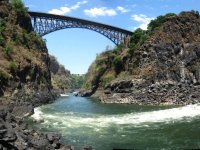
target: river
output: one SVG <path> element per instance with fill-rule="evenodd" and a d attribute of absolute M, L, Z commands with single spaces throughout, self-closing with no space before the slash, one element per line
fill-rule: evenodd
<path fill-rule="evenodd" d="M 51 104 L 35 108 L 35 114 L 30 118 L 43 119 L 44 123 L 34 123 L 29 120 L 29 123 L 32 127 L 41 131 L 54 132 L 62 135 L 61 141 L 65 144 L 69 144 L 75 146 L 75 149 L 79 149 L 86 145 L 90 145 L 97 150 L 111 150 L 115 148 L 122 149 L 185 149 L 200 148 L 200 105 L 197 104 L 180 107 L 160 106 L 143 106 L 123 104 L 103 104 L 93 99 L 89 98 L 77 97 L 70 95 L 71 96 L 60 98 Z"/>

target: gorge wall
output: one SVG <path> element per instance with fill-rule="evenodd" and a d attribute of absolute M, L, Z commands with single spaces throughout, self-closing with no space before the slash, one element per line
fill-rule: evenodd
<path fill-rule="evenodd" d="M 126 103 L 149 104 L 186 104 L 199 103 L 200 99 L 200 20 L 199 13 L 194 11 L 190 12 L 182 12 L 178 15 L 174 14 L 168 14 L 164 16 L 160 16 L 149 24 L 148 30 L 144 31 L 140 29 L 136 30 L 130 40 L 130 43 L 127 47 L 127 43 L 122 44 L 113 50 L 107 51 L 97 56 L 95 62 L 90 67 L 86 76 L 86 81 L 84 87 L 88 91 L 81 92 L 81 96 L 91 96 L 100 98 L 101 101 L 107 103 Z"/>
<path fill-rule="evenodd" d="M 44 103 L 48 101 L 53 99 L 53 94 L 51 94 L 51 76 L 49 66 L 50 61 L 47 48 L 44 41 L 33 31 L 30 18 L 26 10 L 23 6 L 19 7 L 13 1 L 12 5 L 5 0 L 0 1 L 0 96 L 3 97 L 2 102 L 15 100 L 17 99 L 20 101 L 29 101 L 33 100 L 37 101 L 33 104 Z"/>

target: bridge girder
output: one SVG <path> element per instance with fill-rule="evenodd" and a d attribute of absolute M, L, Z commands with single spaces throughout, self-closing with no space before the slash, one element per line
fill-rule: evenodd
<path fill-rule="evenodd" d="M 34 12 L 29 12 L 32 22 L 34 30 L 41 36 L 43 36 L 49 33 L 59 30 L 69 28 L 83 28 L 87 29 L 92 30 L 99 33 L 103 35 L 109 39 L 114 43 L 117 45 L 118 45 L 124 41 L 126 37 L 130 37 L 132 34 L 132 32 L 119 28 L 104 24 L 86 20 L 71 17 L 56 15 L 44 13 Z"/>

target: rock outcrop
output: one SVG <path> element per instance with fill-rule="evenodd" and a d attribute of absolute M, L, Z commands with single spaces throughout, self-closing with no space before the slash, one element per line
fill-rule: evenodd
<path fill-rule="evenodd" d="M 29 128 L 24 122 L 22 118 L 29 114 L 30 114 L 33 109 L 32 105 L 31 105 L 27 103 L 27 105 L 18 103 L 20 104 L 15 103 L 15 105 L 9 104 L 9 108 L 8 105 L 3 105 L 5 104 L 1 103 L 0 110 L 0 149 L 17 150 L 21 150 L 25 149 L 36 150 L 40 149 L 51 150 L 57 149 L 60 150 L 71 150 L 75 149 L 71 146 L 65 146 L 60 143 L 60 136 L 56 134 L 52 133 L 42 133 Z"/>
<path fill-rule="evenodd" d="M 200 47 L 200 18 L 198 12 L 183 12 L 178 15 L 171 15 L 165 19 L 166 21 L 152 31 L 139 31 L 148 34 L 145 38 L 141 38 L 143 41 L 134 46 L 118 48 L 117 55 L 120 58 L 116 69 L 116 63 L 109 63 L 109 58 L 114 57 L 116 60 L 116 50 L 109 52 L 109 55 L 101 54 L 101 57 L 96 60 L 95 65 L 91 66 L 88 74 L 90 74 L 93 67 L 95 68 L 98 75 L 101 75 L 92 79 L 88 77 L 86 83 L 92 86 L 98 85 L 97 91 L 92 96 L 98 96 L 102 102 L 109 103 L 126 103 L 149 104 L 191 104 L 200 102 Z M 105 79 L 107 80 L 106 84 L 104 84 Z M 135 32 L 133 36 L 137 36 Z M 102 94 L 98 94 L 100 90 Z M 98 71 L 99 67 L 101 71 Z"/>

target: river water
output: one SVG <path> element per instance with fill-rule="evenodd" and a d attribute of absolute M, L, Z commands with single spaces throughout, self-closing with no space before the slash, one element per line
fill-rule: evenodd
<path fill-rule="evenodd" d="M 39 107 L 35 109 L 35 114 L 30 118 L 39 119 L 43 119 L 44 123 L 30 123 L 31 126 L 42 131 L 48 131 L 57 133 L 62 135 L 61 141 L 65 144 L 74 145 L 77 150 L 86 145 L 90 145 L 97 150 L 127 149 L 189 149 L 200 148 L 200 105 L 191 105 L 180 107 L 158 106 L 144 106 L 121 104 L 103 104 L 91 98 L 75 97 L 71 95 L 68 97 L 60 98 L 54 103 Z"/>

